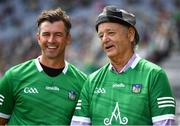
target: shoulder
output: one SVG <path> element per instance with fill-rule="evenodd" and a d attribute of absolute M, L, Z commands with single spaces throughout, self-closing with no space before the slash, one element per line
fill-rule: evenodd
<path fill-rule="evenodd" d="M 93 92 L 98 84 L 99 84 L 106 78 L 107 72 L 108 74 L 110 70 L 109 69 L 109 64 L 107 64 L 105 65 L 94 72 L 88 76 L 87 80 L 86 80 L 84 88 L 90 92 Z"/>
<path fill-rule="evenodd" d="M 85 79 L 87 78 L 87 75 L 79 69 L 72 64 L 68 63 L 67 66 L 68 66 L 67 69 L 67 74 L 78 77 L 81 77 Z"/>
<path fill-rule="evenodd" d="M 109 70 L 109 66 L 110 64 L 109 63 L 105 65 L 97 70 L 91 74 L 89 76 L 90 79 L 97 78 L 99 78 L 101 75 L 103 77 Z"/>
<path fill-rule="evenodd" d="M 167 78 L 167 75 L 164 69 L 161 67 L 145 59 L 141 59 L 138 64 L 136 68 L 135 67 L 135 72 L 139 72 L 143 74 L 142 75 L 146 76 L 148 75 L 150 77 L 155 78 L 161 76 L 164 78 Z"/>
<path fill-rule="evenodd" d="M 25 62 L 19 64 L 12 67 L 8 70 L 7 70 L 5 74 L 7 75 L 11 75 L 9 74 L 14 75 L 18 75 L 23 74 L 24 71 L 29 70 L 32 66 L 32 65 L 36 64 L 34 63 L 34 59 L 30 60 L 29 60 Z"/>
<path fill-rule="evenodd" d="M 160 72 L 158 71 L 163 71 L 163 69 L 159 66 L 145 59 L 141 59 L 138 64 L 137 67 L 138 68 L 141 70 L 149 71 Z"/>

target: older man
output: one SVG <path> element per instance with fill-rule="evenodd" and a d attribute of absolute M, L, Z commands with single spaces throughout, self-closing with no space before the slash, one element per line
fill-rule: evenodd
<path fill-rule="evenodd" d="M 103 11 L 98 17 L 96 23 L 96 29 L 101 42 L 102 48 L 110 60 L 110 62 L 95 72 L 91 74 L 84 85 L 78 101 L 74 115 L 72 119 L 71 125 L 162 125 L 170 125 L 174 124 L 175 116 L 175 99 L 173 95 L 166 75 L 163 69 L 156 65 L 146 60 L 139 57 L 135 52 L 135 47 L 139 40 L 139 35 L 135 26 L 135 15 L 126 11 L 114 6 L 106 6 Z"/>

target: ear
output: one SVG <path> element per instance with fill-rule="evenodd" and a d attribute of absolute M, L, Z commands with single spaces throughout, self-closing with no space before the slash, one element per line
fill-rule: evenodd
<path fill-rule="evenodd" d="M 128 37 L 131 43 L 132 42 L 133 42 L 135 38 L 135 29 L 132 27 L 131 26 L 128 30 Z"/>
<path fill-rule="evenodd" d="M 69 45 L 71 42 L 71 35 L 72 34 L 68 33 L 67 38 L 67 44 Z"/>
<path fill-rule="evenodd" d="M 36 34 L 36 39 L 38 42 L 38 44 L 40 40 L 40 36 L 38 32 Z"/>

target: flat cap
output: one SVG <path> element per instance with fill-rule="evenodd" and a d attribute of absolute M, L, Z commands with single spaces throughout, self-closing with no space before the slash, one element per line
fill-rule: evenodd
<path fill-rule="evenodd" d="M 123 25 L 125 25 L 132 26 L 135 30 L 135 39 L 136 45 L 139 41 L 139 35 L 137 30 L 135 26 L 136 22 L 136 20 L 135 15 L 126 11 L 115 6 L 107 6 L 103 9 L 102 13 L 100 13 L 96 21 L 96 31 L 98 31 L 98 25 L 105 22 L 110 22 L 119 23 Z"/>

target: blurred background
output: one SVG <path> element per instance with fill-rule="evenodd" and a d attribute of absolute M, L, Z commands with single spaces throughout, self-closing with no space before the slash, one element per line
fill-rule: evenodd
<path fill-rule="evenodd" d="M 172 89 L 177 100 L 177 109 L 176 113 L 177 117 L 176 123 L 180 125 L 180 1 L 178 0 L 0 0 L 0 78 L 6 70 L 15 65 L 23 62 L 29 59 L 36 58 L 40 53 L 38 45 L 35 36 L 37 30 L 36 23 L 36 19 L 42 10 L 60 7 L 66 10 L 68 15 L 70 15 L 72 24 L 72 28 L 71 32 L 72 36 L 72 43 L 68 47 L 66 52 L 67 61 L 75 65 L 84 72 L 88 74 L 96 70 L 108 61 L 101 49 L 99 40 L 97 37 L 95 29 L 95 21 L 97 16 L 104 6 L 109 5 L 116 5 L 135 14 L 137 19 L 137 23 L 136 25 L 141 39 L 136 51 L 140 54 L 140 56 L 149 60 L 161 66 L 166 71 L 172 87 Z"/>

